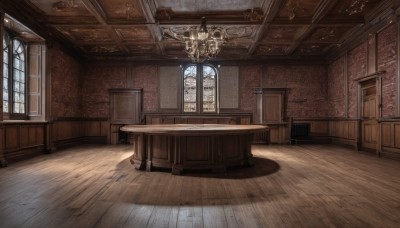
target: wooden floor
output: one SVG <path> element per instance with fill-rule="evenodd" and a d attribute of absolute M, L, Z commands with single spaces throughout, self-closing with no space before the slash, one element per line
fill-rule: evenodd
<path fill-rule="evenodd" d="M 256 158 L 254 167 L 230 170 L 226 173 L 217 174 L 207 173 L 194 173 L 176 176 L 164 171 L 148 172 L 134 170 L 128 159 L 131 153 L 131 146 L 97 146 L 89 145 L 77 147 L 14 164 L 0 170 L 0 227 L 195 227 L 366 227 L 400 227 L 400 162 L 359 153 L 349 149 L 324 145 L 268 146 L 253 146 L 253 153 Z"/>

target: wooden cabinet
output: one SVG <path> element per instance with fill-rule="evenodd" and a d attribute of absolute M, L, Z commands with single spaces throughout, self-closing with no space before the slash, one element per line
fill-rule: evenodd
<path fill-rule="evenodd" d="M 120 138 L 120 133 L 119 129 L 122 125 L 127 124 L 138 124 L 142 123 L 142 88 L 135 88 L 133 89 L 113 89 L 109 90 L 110 96 L 110 128 L 111 132 L 110 136 L 111 144 L 117 144 L 121 141 Z"/>
<path fill-rule="evenodd" d="M 110 120 L 111 124 L 137 124 L 141 123 L 142 101 L 142 89 L 137 88 L 135 89 L 113 89 L 109 90 L 110 94 Z"/>

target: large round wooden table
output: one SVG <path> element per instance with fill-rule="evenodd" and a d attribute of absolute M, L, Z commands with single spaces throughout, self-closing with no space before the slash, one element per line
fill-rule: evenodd
<path fill-rule="evenodd" d="M 227 167 L 252 165 L 251 141 L 253 137 L 253 133 L 264 131 L 269 127 L 261 125 L 236 125 L 214 124 L 172 124 L 170 125 L 127 125 L 122 127 L 121 130 L 132 134 L 134 143 L 134 152 L 130 160 L 136 169 L 145 169 L 150 172 L 152 168 L 171 168 L 173 174 L 181 174 L 183 170 L 196 169 L 209 169 L 215 172 L 225 172 Z"/>

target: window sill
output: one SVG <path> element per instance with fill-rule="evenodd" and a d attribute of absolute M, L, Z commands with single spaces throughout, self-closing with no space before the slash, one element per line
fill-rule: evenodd
<path fill-rule="evenodd" d="M 44 121 L 30 120 L 2 120 L 4 121 L 0 121 L 0 124 L 41 124 L 48 123 L 48 121 Z"/>

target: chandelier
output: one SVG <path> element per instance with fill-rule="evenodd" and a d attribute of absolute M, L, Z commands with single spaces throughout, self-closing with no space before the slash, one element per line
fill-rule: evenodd
<path fill-rule="evenodd" d="M 219 27 L 215 27 L 207 28 L 206 21 L 205 17 L 202 17 L 202 22 L 200 28 L 195 27 L 191 27 L 189 30 L 184 32 L 182 37 L 185 44 L 185 50 L 189 58 L 194 62 L 203 62 L 210 58 L 214 58 L 220 51 L 220 45 L 224 42 L 224 38 L 223 29 Z"/>

